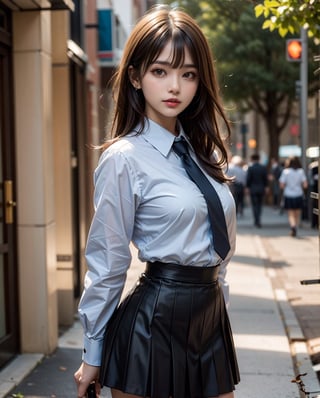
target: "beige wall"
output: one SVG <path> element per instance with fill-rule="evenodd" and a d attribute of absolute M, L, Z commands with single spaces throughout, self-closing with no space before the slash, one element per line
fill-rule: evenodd
<path fill-rule="evenodd" d="M 19 261 L 19 284 L 21 331 L 21 352 L 37 352 L 50 353 L 56 348 L 58 333 L 58 325 L 70 325 L 74 322 L 75 304 L 73 290 L 72 225 L 71 180 L 71 162 L 70 81 L 69 60 L 67 54 L 67 41 L 69 37 L 69 16 L 67 11 L 57 12 L 32 12 L 14 13 L 14 77 L 15 81 L 17 174 Z"/>
<path fill-rule="evenodd" d="M 69 60 L 67 54 L 67 41 L 69 37 L 69 15 L 68 11 L 52 13 L 52 68 L 53 90 L 53 106 L 52 110 L 54 143 L 55 201 L 56 227 L 57 271 L 58 297 L 58 312 L 60 325 L 71 325 L 74 320 L 73 274 L 72 241 L 72 209 L 71 199 L 72 195 L 71 190 L 71 142 L 70 131 L 71 127 L 70 114 L 70 81 Z"/>
<path fill-rule="evenodd" d="M 53 351 L 57 346 L 59 325 L 69 325 L 73 323 L 77 303 L 74 297 L 74 280 L 77 267 L 82 281 L 86 268 L 84 257 L 85 240 L 92 214 L 92 174 L 101 152 L 89 150 L 88 146 L 100 143 L 105 131 L 100 128 L 100 74 L 96 56 L 97 41 L 96 30 L 86 30 L 86 44 L 88 51 L 87 63 L 85 53 L 82 61 L 80 74 L 78 69 L 72 79 L 78 83 L 77 101 L 71 98 L 70 87 L 70 65 L 75 65 L 76 60 L 71 61 L 68 46 L 70 35 L 70 12 L 61 10 L 53 12 L 47 11 L 13 12 L 13 49 L 14 71 L 17 194 L 19 283 L 21 352 L 39 352 L 47 354 Z M 77 127 L 78 159 L 72 158 L 71 125 Z M 80 186 L 77 192 L 72 192 L 72 172 L 76 160 Z M 95 4 L 91 1 L 86 10 L 90 17 L 87 22 L 96 23 Z M 79 220 L 73 220 L 74 201 L 78 202 Z M 75 258 L 75 249 L 79 250 L 79 258 Z M 76 113 L 71 107 L 77 102 Z"/>
<path fill-rule="evenodd" d="M 13 28 L 14 46 L 13 50 L 15 90 L 15 120 L 16 132 L 18 217 L 20 321 L 21 327 L 21 352 L 38 352 L 49 353 L 56 347 L 58 335 L 56 269 L 54 186 L 52 119 L 51 26 L 50 12 L 24 12 L 22 13 L 13 13 Z"/>

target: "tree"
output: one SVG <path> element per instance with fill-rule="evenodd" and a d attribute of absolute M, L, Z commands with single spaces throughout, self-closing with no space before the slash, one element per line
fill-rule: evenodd
<path fill-rule="evenodd" d="M 320 37 L 320 0 L 264 0 L 262 3 L 255 6 L 255 11 L 256 17 L 263 15 L 265 19 L 262 27 L 271 31 L 276 29 L 282 37 L 286 36 L 289 33 L 293 34 L 295 33 L 299 33 L 302 27 L 308 30 L 309 37 L 314 37 L 319 44 Z"/>
<path fill-rule="evenodd" d="M 299 67 L 288 62 L 285 58 L 285 41 L 277 33 L 261 29 L 261 22 L 255 17 L 253 4 L 246 1 L 232 0 L 213 0 L 200 3 L 200 12 L 195 17 L 206 33 L 212 46 L 216 58 L 220 84 L 225 101 L 234 102 L 241 113 L 252 109 L 263 118 L 267 129 L 269 146 L 269 158 L 278 157 L 280 135 L 287 123 L 291 114 L 292 106 L 295 96 L 295 83 L 299 75 Z M 188 4 L 193 7 L 194 0 L 184 0 L 182 6 L 189 12 Z"/>

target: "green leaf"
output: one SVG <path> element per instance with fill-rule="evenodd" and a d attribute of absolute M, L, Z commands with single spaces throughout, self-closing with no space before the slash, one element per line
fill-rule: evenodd
<path fill-rule="evenodd" d="M 265 8 L 264 11 L 264 17 L 267 18 L 268 18 L 270 13 L 269 9 Z"/>
<path fill-rule="evenodd" d="M 295 32 L 295 30 L 293 26 L 291 24 L 290 26 L 289 24 L 288 29 L 291 34 L 294 34 Z"/>
<path fill-rule="evenodd" d="M 265 0 L 265 6 L 269 8 L 279 7 L 282 4 L 278 1 L 274 0 Z"/>
<path fill-rule="evenodd" d="M 261 16 L 264 11 L 264 6 L 262 4 L 258 4 L 260 5 L 255 6 L 255 15 L 257 18 Z"/>
<path fill-rule="evenodd" d="M 262 26 L 262 29 L 270 29 L 272 25 L 272 24 L 271 20 L 265 20 Z"/>
<path fill-rule="evenodd" d="M 287 28 L 279 27 L 278 30 L 281 37 L 285 37 L 287 35 L 288 31 L 288 30 Z"/>

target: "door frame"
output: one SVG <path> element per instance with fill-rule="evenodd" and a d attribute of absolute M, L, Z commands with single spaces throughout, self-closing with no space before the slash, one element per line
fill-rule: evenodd
<path fill-rule="evenodd" d="M 16 193 L 15 188 L 16 184 L 15 171 L 15 144 L 14 111 L 13 73 L 12 50 L 12 12 L 4 6 L 0 4 L 0 9 L 2 25 L 0 27 L 0 59 L 1 64 L 0 71 L 1 75 L 0 90 L 0 128 L 2 172 L 1 190 L 3 194 L 1 200 L 3 207 L 1 225 L 3 229 L 3 241 L 0 248 L 0 253 L 3 257 L 4 281 L 4 298 L 5 312 L 4 317 L 5 329 L 5 333 L 0 339 L 0 367 L 16 356 L 20 351 L 19 303 L 18 296 L 18 257 L 16 209 L 15 204 Z M 10 209 L 12 217 L 12 222 L 6 217 L 7 199 L 4 191 L 6 186 L 12 188 L 12 192 L 11 199 L 14 206 Z"/>

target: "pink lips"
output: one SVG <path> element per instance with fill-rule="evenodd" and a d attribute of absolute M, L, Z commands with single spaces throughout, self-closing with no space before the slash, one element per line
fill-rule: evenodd
<path fill-rule="evenodd" d="M 181 102 L 177 99 L 175 98 L 171 98 L 163 101 L 164 102 L 170 107 L 175 107 L 179 105 L 180 103 Z"/>

